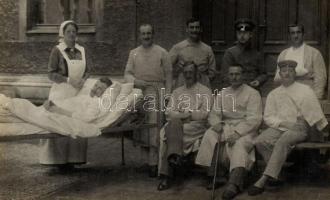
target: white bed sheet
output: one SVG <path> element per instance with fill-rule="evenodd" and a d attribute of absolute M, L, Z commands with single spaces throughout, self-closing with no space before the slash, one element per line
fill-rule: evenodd
<path fill-rule="evenodd" d="M 57 133 L 75 138 L 76 137 L 95 137 L 100 135 L 103 128 L 108 127 L 118 119 L 123 114 L 128 111 L 127 109 L 134 106 L 137 101 L 142 98 L 142 91 L 138 89 L 133 89 L 133 84 L 121 84 L 121 88 L 120 92 L 114 95 L 117 95 L 115 103 L 111 103 L 111 109 L 107 110 L 106 114 L 95 120 L 92 124 L 83 122 L 82 121 L 46 111 L 43 107 L 37 107 L 28 101 L 23 99 L 13 99 L 13 103 L 10 107 L 11 112 L 27 123 L 0 123 L 0 136 L 14 136 L 21 135 L 40 134 Z M 93 84 L 94 80 L 88 82 L 89 84 Z M 86 93 L 88 90 L 83 90 L 82 92 Z"/>

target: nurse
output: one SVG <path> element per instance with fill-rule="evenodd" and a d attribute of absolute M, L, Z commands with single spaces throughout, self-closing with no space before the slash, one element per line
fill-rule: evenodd
<path fill-rule="evenodd" d="M 62 23 L 59 30 L 59 44 L 52 49 L 48 65 L 48 77 L 53 83 L 49 93 L 49 100 L 59 100 L 69 98 L 75 96 L 82 87 L 86 79 L 88 78 L 91 67 L 91 62 L 86 56 L 85 48 L 76 43 L 77 38 L 78 26 L 74 21 L 69 20 Z M 66 137 L 61 138 L 51 139 L 44 139 L 40 141 L 41 148 L 40 157 L 40 164 L 55 166 L 51 171 L 55 170 L 55 172 L 64 173 L 72 171 L 75 164 L 82 164 L 86 163 L 87 139 L 74 139 Z"/>

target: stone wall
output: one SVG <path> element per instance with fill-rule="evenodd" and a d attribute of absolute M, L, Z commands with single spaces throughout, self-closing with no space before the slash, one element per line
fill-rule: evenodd
<path fill-rule="evenodd" d="M 0 3 L 0 25 L 1 23 L 0 30 L 0 41 L 9 41 L 18 40 L 18 24 L 19 26 L 18 19 L 18 13 L 19 9 L 18 0 L 1 0 Z"/>

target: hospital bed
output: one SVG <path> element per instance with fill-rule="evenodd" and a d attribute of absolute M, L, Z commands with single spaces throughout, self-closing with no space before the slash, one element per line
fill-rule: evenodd
<path fill-rule="evenodd" d="M 134 135 L 138 134 L 139 131 L 144 130 L 149 130 L 152 128 L 157 128 L 159 131 L 162 125 L 161 120 L 161 112 L 157 112 L 157 123 L 145 123 L 146 115 L 143 110 L 143 106 L 146 101 L 144 98 L 138 98 L 138 101 L 133 105 L 128 106 L 135 106 L 136 109 L 129 108 L 120 116 L 108 126 L 104 128 L 102 128 L 101 133 L 98 137 L 110 138 L 111 137 L 121 137 L 121 161 L 122 165 L 125 165 L 125 139 L 131 132 Z M 64 137 L 69 137 L 67 136 L 56 133 L 35 133 L 37 134 L 15 135 L 0 135 L 0 142 L 9 142 L 23 140 L 44 139 Z M 152 87 L 156 94 L 156 99 L 160 99 L 160 96 L 156 87 Z M 157 108 L 159 110 L 159 104 Z"/>

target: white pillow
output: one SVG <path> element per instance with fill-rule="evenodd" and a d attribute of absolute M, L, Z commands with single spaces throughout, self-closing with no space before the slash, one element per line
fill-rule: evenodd
<path fill-rule="evenodd" d="M 85 82 L 83 86 L 80 91 L 79 91 L 77 95 L 89 95 L 96 82 L 100 79 L 96 78 L 88 78 Z M 109 94 L 110 89 L 109 88 L 119 87 L 119 89 L 120 91 L 120 86 L 121 84 L 119 82 L 115 81 L 113 81 L 113 84 L 103 93 L 105 94 Z M 118 90 L 118 89 L 113 89 L 112 92 L 113 93 Z M 117 84 L 119 85 L 116 85 Z"/>

